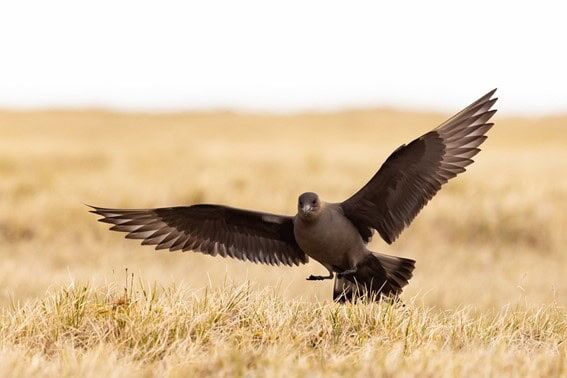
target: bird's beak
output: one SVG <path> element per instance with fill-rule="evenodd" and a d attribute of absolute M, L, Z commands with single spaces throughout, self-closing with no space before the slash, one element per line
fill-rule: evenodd
<path fill-rule="evenodd" d="M 311 205 L 307 204 L 305 204 L 302 208 L 302 212 L 307 213 L 309 213 L 312 209 Z"/>

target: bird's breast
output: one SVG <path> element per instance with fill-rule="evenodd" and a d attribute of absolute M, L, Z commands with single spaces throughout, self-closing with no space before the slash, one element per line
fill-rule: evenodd
<path fill-rule="evenodd" d="M 294 232 L 297 243 L 307 255 L 325 265 L 349 266 L 359 258 L 359 254 L 365 250 L 364 243 L 360 235 L 352 223 L 343 215 L 335 211 L 326 210 L 316 219 L 309 221 L 296 217 L 294 223 Z"/>

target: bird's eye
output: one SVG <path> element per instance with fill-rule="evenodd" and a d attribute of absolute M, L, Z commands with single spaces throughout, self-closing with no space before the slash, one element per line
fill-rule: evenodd
<path fill-rule="evenodd" d="M 312 202 L 312 205 L 316 205 L 316 200 L 312 200 L 311 204 Z"/>

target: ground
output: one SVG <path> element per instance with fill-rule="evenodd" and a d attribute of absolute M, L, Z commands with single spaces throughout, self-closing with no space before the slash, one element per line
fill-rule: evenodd
<path fill-rule="evenodd" d="M 495 116 L 496 125 L 469 170 L 444 187 L 395 243 L 389 246 L 376 235 L 370 246 L 373 250 L 417 259 L 415 275 L 397 303 L 337 305 L 331 301 L 331 281 L 305 282 L 307 275 L 326 272 L 314 262 L 298 268 L 261 266 L 191 253 L 158 252 L 110 231 L 87 211 L 85 204 L 112 207 L 153 207 L 209 202 L 292 215 L 299 193 L 313 190 L 329 201 L 342 201 L 364 184 L 393 149 L 434 127 L 448 115 L 379 109 L 291 115 L 241 114 L 226 112 L 179 114 L 125 114 L 97 111 L 0 112 L 0 374 L 52 376 L 226 375 L 295 376 L 381 375 L 424 376 L 555 376 L 567 374 L 567 252 L 567 117 L 517 118 Z"/>

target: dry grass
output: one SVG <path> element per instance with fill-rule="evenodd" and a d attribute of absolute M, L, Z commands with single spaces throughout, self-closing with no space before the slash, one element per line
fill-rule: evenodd
<path fill-rule="evenodd" d="M 292 214 L 298 193 L 312 189 L 330 201 L 340 201 L 362 185 L 394 148 L 433 127 L 444 115 L 404 113 L 387 109 L 283 116 L 218 113 L 159 115 L 70 112 L 0 113 L 0 289 L 0 373 L 7 375 L 86 376 L 191 375 L 395 375 L 502 375 L 539 376 L 567 374 L 567 280 L 567 117 L 532 119 L 499 119 L 470 171 L 445 187 L 392 247 L 375 238 L 371 246 L 376 250 L 417 259 L 416 275 L 402 296 L 404 303 L 337 305 L 330 301 L 331 283 L 304 281 L 308 274 L 324 271 L 314 263 L 296 269 L 258 266 L 196 254 L 156 252 L 106 230 L 82 204 L 123 207 L 143 207 L 210 202 Z M 125 267 L 135 274 L 135 282 L 123 283 Z"/>

